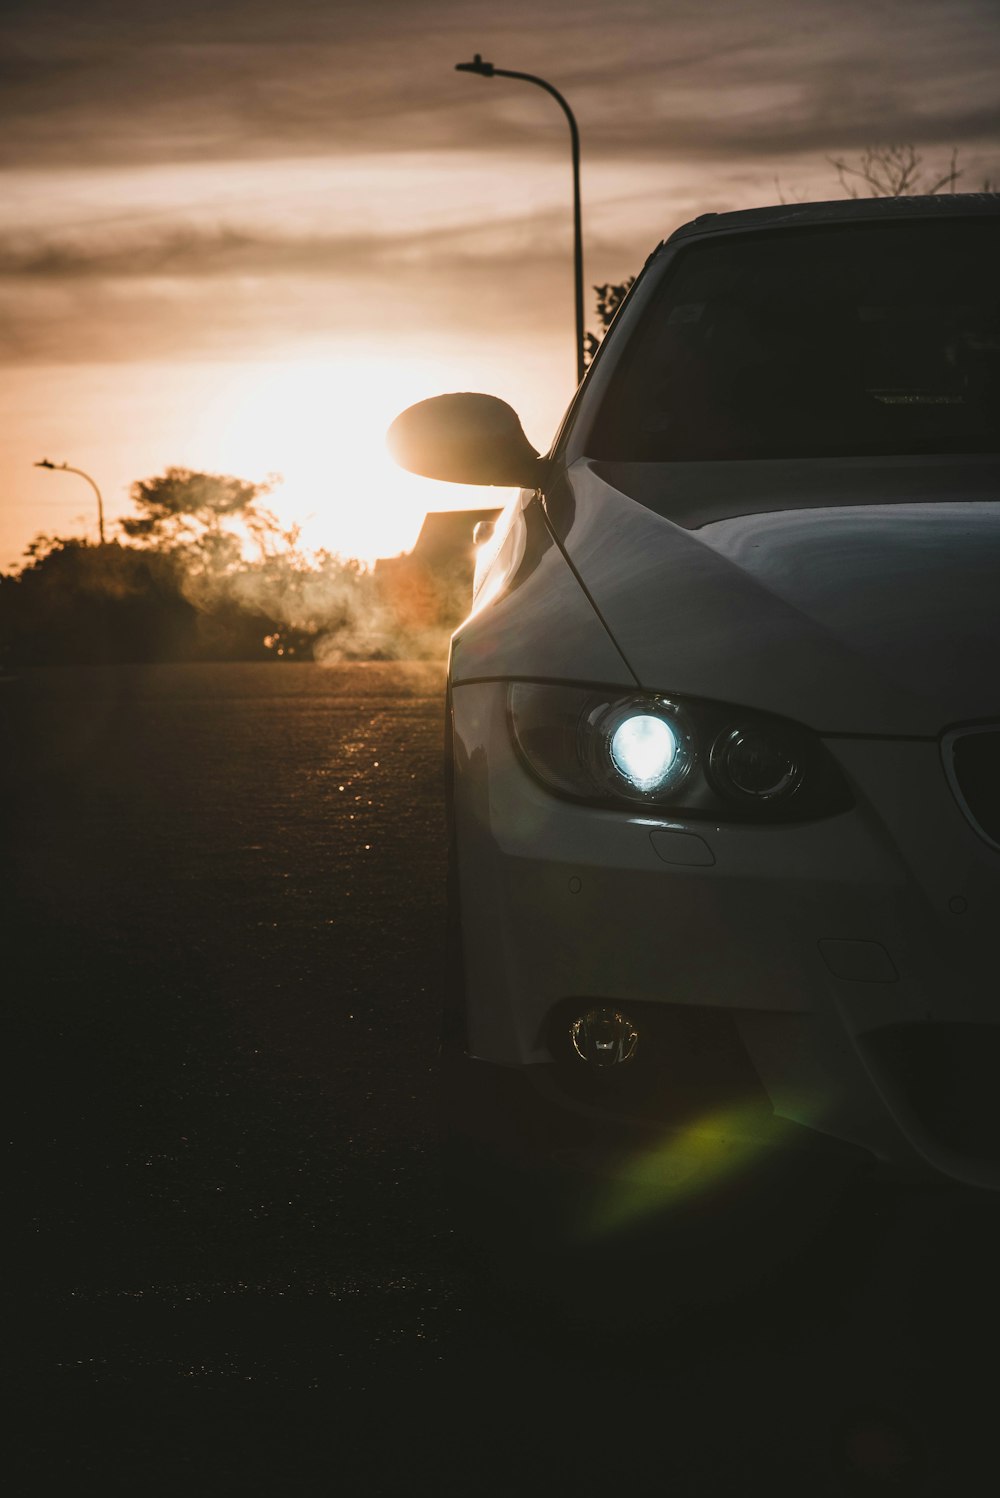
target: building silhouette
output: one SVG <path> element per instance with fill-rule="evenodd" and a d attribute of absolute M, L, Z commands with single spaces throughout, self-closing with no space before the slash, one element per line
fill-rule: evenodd
<path fill-rule="evenodd" d="M 469 611 L 474 567 L 473 531 L 478 522 L 493 521 L 501 512 L 499 508 L 427 513 L 414 547 L 408 554 L 376 560 L 374 574 L 381 597 L 391 610 L 400 629 L 410 632 L 456 628 Z"/>

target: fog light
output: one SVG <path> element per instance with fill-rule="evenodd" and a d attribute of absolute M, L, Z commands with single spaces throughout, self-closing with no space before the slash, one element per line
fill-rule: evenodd
<path fill-rule="evenodd" d="M 575 1053 L 581 1060 L 597 1067 L 606 1068 L 626 1063 L 634 1057 L 638 1039 L 638 1031 L 626 1016 L 612 1007 L 593 1007 L 572 1021 L 570 1035 Z"/>

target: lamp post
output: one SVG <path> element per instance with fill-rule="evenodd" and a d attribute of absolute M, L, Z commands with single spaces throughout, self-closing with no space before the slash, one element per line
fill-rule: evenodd
<path fill-rule="evenodd" d="M 69 465 L 65 462 L 56 464 L 47 459 L 36 462 L 33 466 L 55 471 L 62 471 L 75 474 L 85 479 L 93 489 L 97 499 L 100 543 L 103 547 L 105 543 L 104 517 L 102 497 L 98 486 L 94 479 L 84 471 Z"/>
<path fill-rule="evenodd" d="M 473 62 L 456 64 L 456 70 L 475 73 L 485 77 L 506 77 L 532 83 L 542 88 L 554 98 L 563 110 L 569 124 L 572 154 L 574 251 L 575 305 L 577 381 L 582 381 L 585 369 L 584 349 L 583 275 L 582 226 L 580 184 L 580 147 L 578 127 L 572 111 L 563 95 L 552 85 L 540 77 L 524 72 L 501 69 L 482 59 L 480 54 L 475 54 Z"/>

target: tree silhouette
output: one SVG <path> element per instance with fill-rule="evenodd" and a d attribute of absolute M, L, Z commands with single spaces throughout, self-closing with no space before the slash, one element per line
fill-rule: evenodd
<path fill-rule="evenodd" d="M 447 647 L 444 635 L 428 640 L 407 637 L 381 599 L 372 575 L 360 563 L 323 551 L 309 555 L 300 549 L 298 527 L 282 528 L 274 514 L 260 503 L 273 485 L 175 467 L 131 485 L 130 494 L 138 513 L 120 523 L 127 540 L 95 547 L 82 540 L 39 535 L 28 549 L 25 564 L 0 578 L 0 661 L 22 664 L 188 660 L 357 659 L 439 654 Z M 258 555 L 246 555 L 248 539 Z"/>
<path fill-rule="evenodd" d="M 930 171 L 925 168 L 924 158 L 912 143 L 898 144 L 877 144 L 866 146 L 853 162 L 841 157 L 828 157 L 827 161 L 836 171 L 840 188 L 847 197 L 857 199 L 866 196 L 874 198 L 890 197 L 894 198 L 914 195 L 929 196 L 955 192 L 964 170 L 958 165 L 959 149 L 953 147 L 946 167 Z M 780 203 L 790 202 L 777 177 L 775 183 Z M 983 180 L 981 191 L 993 191 L 993 184 L 988 177 Z M 806 201 L 802 197 L 790 201 Z"/>
<path fill-rule="evenodd" d="M 962 171 L 958 167 L 958 148 L 953 148 L 947 170 L 927 178 L 923 168 L 923 158 L 911 143 L 866 146 L 854 165 L 842 158 L 827 157 L 828 161 L 836 169 L 840 185 L 846 195 L 855 199 L 864 195 L 872 197 L 897 197 L 915 195 L 936 195 L 943 192 L 954 192 Z"/>
<path fill-rule="evenodd" d="M 588 330 L 584 336 L 584 352 L 586 366 L 591 363 L 612 320 L 625 296 L 635 281 L 635 276 L 629 276 L 623 283 L 606 283 L 594 285 L 593 289 L 596 295 L 598 320 L 600 325 L 600 332 L 596 334 Z"/>
<path fill-rule="evenodd" d="M 120 522 L 125 535 L 136 542 L 160 550 L 186 550 L 190 563 L 199 559 L 204 567 L 212 571 L 236 564 L 243 552 L 240 534 L 225 527 L 224 521 L 236 522 L 257 545 L 262 555 L 278 540 L 293 544 L 297 533 L 283 532 L 274 514 L 259 503 L 273 489 L 274 480 L 256 483 L 233 476 L 213 474 L 172 466 L 159 476 L 134 482 L 129 494 L 139 514 Z"/>
<path fill-rule="evenodd" d="M 174 556 L 113 543 L 91 545 L 84 541 L 46 538 L 31 547 L 31 560 L 16 573 L 0 575 L 0 655 L 15 664 L 78 663 L 115 663 L 192 657 L 199 653 L 199 618 L 196 606 L 184 596 L 182 573 Z"/>

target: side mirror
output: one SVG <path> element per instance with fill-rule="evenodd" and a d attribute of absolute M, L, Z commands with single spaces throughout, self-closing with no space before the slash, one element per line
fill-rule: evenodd
<path fill-rule="evenodd" d="M 427 399 L 408 408 L 397 417 L 388 430 L 387 445 L 396 463 L 411 472 L 439 480 L 470 484 L 533 488 L 539 485 L 543 462 L 526 437 L 514 409 L 498 398 L 476 393 L 454 393 Z"/>

